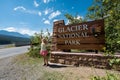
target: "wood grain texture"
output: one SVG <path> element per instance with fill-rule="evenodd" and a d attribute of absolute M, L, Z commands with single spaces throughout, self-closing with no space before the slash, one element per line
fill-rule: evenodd
<path fill-rule="evenodd" d="M 53 39 L 52 43 L 57 45 L 53 46 L 58 49 L 74 49 L 89 50 L 102 50 L 105 45 L 105 38 L 104 25 L 104 21 L 102 18 L 101 20 L 97 20 L 93 21 L 85 22 L 77 24 L 68 25 L 64 25 L 64 21 L 58 21 L 53 24 L 55 24 L 53 28 L 53 37 L 52 41 Z M 82 34 L 81 36 L 82 31 L 84 33 L 85 32 L 87 33 L 87 37 L 85 34 L 85 36 Z M 78 45 L 77 43 L 76 45 L 74 41 L 79 41 L 80 44 Z M 83 25 L 87 25 L 87 29 L 85 26 Z M 65 41 L 68 41 L 68 43 L 65 43 Z"/>

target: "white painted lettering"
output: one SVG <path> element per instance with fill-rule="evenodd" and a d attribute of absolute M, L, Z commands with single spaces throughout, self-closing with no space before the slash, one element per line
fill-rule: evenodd
<path fill-rule="evenodd" d="M 83 26 L 83 30 L 88 30 L 88 27 L 85 23 Z"/>
<path fill-rule="evenodd" d="M 65 45 L 80 45 L 80 41 L 78 40 L 65 40 Z"/>

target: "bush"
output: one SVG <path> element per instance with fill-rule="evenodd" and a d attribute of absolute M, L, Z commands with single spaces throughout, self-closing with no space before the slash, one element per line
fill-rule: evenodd
<path fill-rule="evenodd" d="M 30 57 L 39 57 L 40 59 L 40 53 L 39 55 L 40 51 L 40 47 L 36 47 L 34 48 L 30 48 L 28 54 Z"/>
<path fill-rule="evenodd" d="M 120 79 L 119 75 L 111 73 L 107 73 L 107 75 L 103 77 L 98 76 L 94 76 L 90 79 L 93 80 L 120 80 Z"/>
<path fill-rule="evenodd" d="M 44 39 L 45 37 L 48 42 L 48 44 L 47 48 L 48 52 L 50 51 L 51 39 L 50 33 L 48 31 L 47 29 L 47 31 L 48 35 L 44 35 L 43 32 L 41 31 L 42 32 L 37 34 L 36 32 L 35 35 L 31 37 L 31 48 L 30 46 L 28 55 L 32 57 L 41 57 L 40 55 L 40 51 L 41 45 L 40 47 L 41 43 L 41 40 L 43 37 L 44 36 Z"/>
<path fill-rule="evenodd" d="M 109 63 L 112 68 L 116 70 L 120 70 L 120 59 L 116 58 L 112 59 L 111 59 Z"/>

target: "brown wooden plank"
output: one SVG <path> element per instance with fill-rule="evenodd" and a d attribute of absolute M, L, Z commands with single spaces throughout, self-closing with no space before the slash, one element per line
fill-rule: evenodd
<path fill-rule="evenodd" d="M 100 24 L 104 26 L 104 20 L 102 18 L 101 20 L 97 20 L 93 21 L 84 22 L 76 24 L 66 25 L 68 27 L 69 26 L 73 26 L 85 24 L 89 25 L 96 24 L 96 23 Z M 58 28 L 63 27 L 64 27 L 64 25 L 62 26 L 58 26 Z"/>
<path fill-rule="evenodd" d="M 65 43 L 65 41 L 69 41 L 76 40 L 81 42 L 79 43 L 105 43 L 105 39 L 101 37 L 102 38 L 89 37 L 85 37 L 87 38 L 65 38 L 61 39 L 57 38 L 59 39 L 54 39 L 54 43 L 55 42 L 59 43 L 57 44 L 61 43 Z"/>
<path fill-rule="evenodd" d="M 91 44 L 87 45 L 89 44 L 85 45 L 86 44 L 82 45 L 78 45 L 80 46 L 76 45 L 57 45 L 57 48 L 60 49 L 76 49 L 89 50 L 102 50 L 104 46 L 104 44 L 102 45 L 103 44 L 99 45 Z"/>
<path fill-rule="evenodd" d="M 85 22 L 77 24 L 68 25 L 64 25 L 64 23 L 64 22 L 59 21 L 54 23 L 53 34 L 53 43 L 56 44 L 58 45 L 54 47 L 57 47 L 55 48 L 62 49 L 83 49 L 85 50 L 96 49 L 98 50 L 103 48 L 105 44 L 105 39 L 104 24 L 104 20 L 102 19 L 103 20 L 98 20 Z M 71 41 L 65 44 L 66 39 L 67 41 Z M 96 38 L 95 34 L 99 35 Z M 62 23 L 63 25 L 61 25 Z"/>
<path fill-rule="evenodd" d="M 104 44 L 106 42 L 100 41 L 88 41 L 90 42 L 83 41 L 79 41 L 80 44 L 87 44 L 91 43 L 95 44 L 99 43 L 100 44 Z M 64 44 L 64 45 L 68 43 L 71 43 L 73 41 L 64 42 L 66 41 L 60 41 L 56 43 L 58 44 Z M 55 43 L 57 42 L 53 42 Z M 75 41 L 74 40 L 74 42 L 75 42 Z"/>
<path fill-rule="evenodd" d="M 92 37 L 94 36 L 89 37 L 85 37 L 73 38 L 56 38 L 54 39 L 58 41 L 69 40 L 74 40 L 78 39 L 82 41 L 83 40 L 106 40 L 104 38 L 104 34 L 103 36 L 97 37 Z"/>
<path fill-rule="evenodd" d="M 57 38 L 88 38 L 86 37 L 91 38 L 89 37 L 96 38 L 105 38 L 105 34 L 104 33 L 102 34 L 97 34 L 99 36 L 95 36 L 96 34 L 93 34 L 89 33 L 91 34 L 86 33 L 80 34 L 82 33 L 72 33 L 64 34 L 60 34 L 54 33 L 53 36 Z"/>
<path fill-rule="evenodd" d="M 60 33 L 56 31 L 58 30 L 56 30 L 53 32 L 57 35 L 61 35 L 64 34 L 62 35 L 68 34 L 79 33 L 79 34 L 82 33 L 86 33 L 91 36 L 92 35 L 94 35 L 90 30 L 86 31 L 88 30 L 84 31 L 86 30 L 82 31 L 76 31 L 70 32 L 66 32 Z M 100 35 L 104 34 L 106 33 L 102 31 L 101 30 Z"/>
<path fill-rule="evenodd" d="M 96 24 L 101 26 L 100 31 L 101 29 L 100 33 L 104 33 L 104 20 L 98 20 L 94 21 L 84 22 L 82 23 L 70 25 L 60 26 L 56 27 L 56 29 L 58 33 L 56 34 L 64 34 L 69 33 L 82 32 L 86 32 L 90 33 L 91 31 L 91 27 Z M 71 27 L 83 25 L 85 24 L 88 25 L 88 30 L 82 30 L 82 29 L 75 31 L 69 32 L 67 31 L 67 27 L 71 28 Z M 58 30 L 58 29 L 62 29 L 63 27 L 64 31 L 64 32 L 59 33 Z"/>

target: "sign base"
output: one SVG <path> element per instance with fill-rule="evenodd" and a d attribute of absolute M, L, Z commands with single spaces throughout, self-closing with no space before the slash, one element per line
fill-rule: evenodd
<path fill-rule="evenodd" d="M 103 54 L 99 53 L 98 54 L 92 53 L 78 53 L 66 52 L 54 51 L 52 52 L 51 53 L 50 58 L 50 62 L 53 63 L 57 63 L 69 65 L 80 66 L 90 66 L 98 68 L 111 68 L 109 64 L 109 59 L 113 59 L 114 57 L 110 56 L 104 56 Z M 115 55 L 116 58 L 120 58 L 120 55 L 116 56 Z"/>

